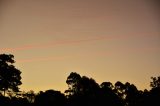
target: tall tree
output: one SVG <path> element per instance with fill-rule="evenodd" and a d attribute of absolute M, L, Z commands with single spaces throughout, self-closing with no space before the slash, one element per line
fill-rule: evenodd
<path fill-rule="evenodd" d="M 67 88 L 69 89 L 64 92 L 68 94 L 68 96 L 73 95 L 78 93 L 80 89 L 79 90 L 80 86 L 79 88 L 80 85 L 81 77 L 78 73 L 74 72 L 71 72 L 69 76 L 67 78 L 66 83 L 67 83 L 69 88 Z"/>
<path fill-rule="evenodd" d="M 151 77 L 152 81 L 151 80 L 150 85 L 152 89 L 150 91 L 150 98 L 151 104 L 156 106 L 160 106 L 160 98 L 159 100 L 160 96 L 160 76 L 156 77 Z"/>
<path fill-rule="evenodd" d="M 125 99 L 126 105 L 131 106 L 139 106 L 138 103 L 139 105 L 140 98 L 140 94 L 138 93 L 140 93 L 137 88 L 134 84 L 129 84 L 131 83 L 127 82 L 125 84 L 125 95 L 126 95 Z"/>
<path fill-rule="evenodd" d="M 100 88 L 98 84 L 94 79 L 86 77 L 87 76 L 81 76 L 75 72 L 71 72 L 66 81 L 66 83 L 67 83 L 69 87 L 68 90 L 65 91 L 65 93 L 67 93 L 68 98 L 70 102 L 69 103 L 70 106 L 74 106 L 89 105 L 98 104 L 99 101 L 98 100 L 99 92 Z"/>
<path fill-rule="evenodd" d="M 21 71 L 16 68 L 14 68 L 16 67 L 12 64 L 15 63 L 14 58 L 14 56 L 10 54 L 0 54 L 0 90 L 4 92 L 4 97 L 5 95 L 5 91 L 12 91 L 16 92 L 19 91 L 19 90 L 18 86 L 22 84 L 21 79 Z"/>
<path fill-rule="evenodd" d="M 104 82 L 100 85 L 101 89 L 101 90 L 100 94 L 101 92 L 99 99 L 100 97 L 101 105 L 110 106 L 124 106 L 124 104 L 121 98 L 121 97 L 118 96 L 115 92 L 113 84 L 110 82 Z"/>

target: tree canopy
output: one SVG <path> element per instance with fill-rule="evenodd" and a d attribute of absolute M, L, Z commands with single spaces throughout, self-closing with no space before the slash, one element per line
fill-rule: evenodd
<path fill-rule="evenodd" d="M 5 95 L 5 91 L 12 91 L 16 92 L 20 90 L 19 89 L 18 86 L 22 84 L 21 79 L 21 71 L 16 68 L 14 68 L 16 67 L 12 64 L 15 63 L 14 58 L 14 56 L 10 54 L 1 54 L 0 57 L 0 90 L 3 91 L 4 91 L 4 95 Z"/>

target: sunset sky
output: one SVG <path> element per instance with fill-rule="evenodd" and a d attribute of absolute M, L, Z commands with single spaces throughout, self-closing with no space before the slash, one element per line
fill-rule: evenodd
<path fill-rule="evenodd" d="M 82 75 L 94 78 L 99 84 L 105 81 L 109 81 L 113 83 L 117 81 L 128 82 L 135 84 L 140 89 L 149 88 L 150 76 L 160 76 L 160 9 L 158 0 L 0 0 L 0 54 L 5 53 L 14 54 L 16 62 L 15 66 L 22 71 L 22 85 L 20 86 L 21 90 L 35 90 L 35 91 L 51 89 L 59 90 L 63 91 L 68 88 L 65 82 L 70 72 L 76 72 Z"/>

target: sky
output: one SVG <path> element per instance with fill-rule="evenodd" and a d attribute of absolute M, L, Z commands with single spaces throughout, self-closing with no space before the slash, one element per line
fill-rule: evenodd
<path fill-rule="evenodd" d="M 68 75 L 72 72 L 76 72 L 83 76 L 83 75 L 94 78 L 99 84 L 105 81 L 109 81 L 113 83 L 117 81 L 134 83 L 137 87 L 137 88 L 142 90 L 146 88 L 149 89 L 150 79 L 151 76 L 160 76 L 160 8 L 158 7 L 160 3 L 158 0 L 0 0 L 0 53 L 14 54 L 16 63 L 14 64 L 22 73 L 22 84 L 19 89 L 27 91 L 32 90 L 37 91 L 51 89 L 59 90 L 63 92 L 67 87 L 66 80 Z"/>

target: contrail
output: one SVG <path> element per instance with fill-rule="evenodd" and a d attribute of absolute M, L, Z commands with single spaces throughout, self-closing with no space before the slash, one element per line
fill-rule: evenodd
<path fill-rule="evenodd" d="M 0 51 L 5 52 L 15 52 L 23 50 L 38 49 L 47 48 L 59 45 L 74 44 L 76 44 L 88 42 L 100 40 L 112 39 L 114 37 L 95 37 L 97 38 L 84 39 L 76 40 L 60 41 L 52 42 L 54 41 L 51 42 L 40 44 L 27 45 L 18 47 L 10 48 L 4 48 L 0 49 Z"/>

